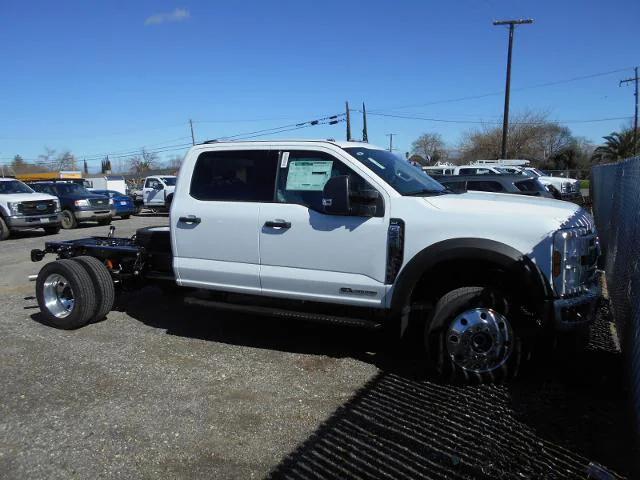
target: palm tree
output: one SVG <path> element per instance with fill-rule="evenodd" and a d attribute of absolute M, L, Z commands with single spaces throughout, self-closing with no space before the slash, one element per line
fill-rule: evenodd
<path fill-rule="evenodd" d="M 601 163 L 612 162 L 628 158 L 633 156 L 635 151 L 633 143 L 633 129 L 629 129 L 622 132 L 614 132 L 604 137 L 605 140 L 604 145 L 597 147 L 594 151 L 592 158 L 592 163 Z"/>

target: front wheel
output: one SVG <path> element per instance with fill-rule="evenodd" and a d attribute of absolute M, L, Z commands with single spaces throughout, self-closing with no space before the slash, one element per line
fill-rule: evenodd
<path fill-rule="evenodd" d="M 480 287 L 463 287 L 452 291 L 443 296 L 436 304 L 431 321 L 425 326 L 425 346 L 438 376 L 445 379 L 479 383 L 496 383 L 516 375 L 521 358 L 522 342 L 513 326 L 517 310 L 513 302 L 496 290 Z"/>
<path fill-rule="evenodd" d="M 10 231 L 6 223 L 2 217 L 0 217 L 0 241 L 2 240 L 6 240 L 9 236 L 10 235 Z"/>
<path fill-rule="evenodd" d="M 63 210 L 62 214 L 61 225 L 63 229 L 71 229 L 76 228 L 78 223 L 72 211 L 68 210 Z"/>

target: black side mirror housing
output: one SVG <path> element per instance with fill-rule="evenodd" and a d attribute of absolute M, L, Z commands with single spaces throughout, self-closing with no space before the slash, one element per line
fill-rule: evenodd
<path fill-rule="evenodd" d="M 323 189 L 322 196 L 322 205 L 325 213 L 332 215 L 351 215 L 351 203 L 349 195 L 349 177 L 345 175 L 332 177 L 327 181 Z"/>

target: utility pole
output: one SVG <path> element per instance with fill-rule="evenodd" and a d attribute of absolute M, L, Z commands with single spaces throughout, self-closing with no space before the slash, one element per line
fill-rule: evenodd
<path fill-rule="evenodd" d="M 390 133 L 385 135 L 389 137 L 389 151 L 392 152 L 393 150 L 393 136 L 398 134 L 395 133 Z"/>
<path fill-rule="evenodd" d="M 346 139 L 347 141 L 351 141 L 352 137 L 351 136 L 351 134 L 350 111 L 348 101 L 345 102 L 346 108 Z"/>
<path fill-rule="evenodd" d="M 638 141 L 637 137 L 638 131 L 638 83 L 639 79 L 638 74 L 638 67 L 634 67 L 634 77 L 620 81 L 619 86 L 627 83 L 634 82 L 635 84 L 635 94 L 634 92 L 635 100 L 635 111 L 634 115 L 633 138 L 633 149 L 634 157 L 637 153 L 637 149 Z"/>
<path fill-rule="evenodd" d="M 195 145 L 195 140 L 193 127 L 193 123 L 192 119 L 189 119 L 190 128 L 191 132 L 192 141 L 192 145 Z"/>
<path fill-rule="evenodd" d="M 507 159 L 507 147 L 508 125 L 510 94 L 511 71 L 512 55 L 513 42 L 515 25 L 530 24 L 534 23 L 532 19 L 521 19 L 519 20 L 510 20 L 494 21 L 493 26 L 509 25 L 509 37 L 508 50 L 507 67 L 506 80 L 505 95 L 503 119 L 503 129 L 501 151 L 501 159 Z"/>
<path fill-rule="evenodd" d="M 362 141 L 368 143 L 368 134 L 367 123 L 366 108 L 364 102 L 363 102 L 362 106 L 363 120 L 363 124 Z"/>

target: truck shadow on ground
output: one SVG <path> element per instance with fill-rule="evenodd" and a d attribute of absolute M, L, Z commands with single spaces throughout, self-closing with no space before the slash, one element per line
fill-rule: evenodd
<path fill-rule="evenodd" d="M 181 302 L 155 302 L 151 296 L 160 294 L 154 289 L 146 289 L 126 297 L 120 307 L 135 319 L 171 334 L 231 344 L 291 352 L 353 358 L 374 364 L 382 370 L 271 471 L 270 478 L 306 479 L 311 478 L 585 478 L 591 461 L 621 476 L 629 475 L 630 433 L 622 375 L 622 357 L 612 339 L 608 309 L 602 308 L 587 351 L 577 354 L 549 353 L 527 364 L 520 379 L 509 384 L 469 386 L 445 384 L 426 378 L 414 360 L 390 351 L 380 334 L 352 328 L 342 328 L 224 312 L 189 306 L 187 312 Z"/>

